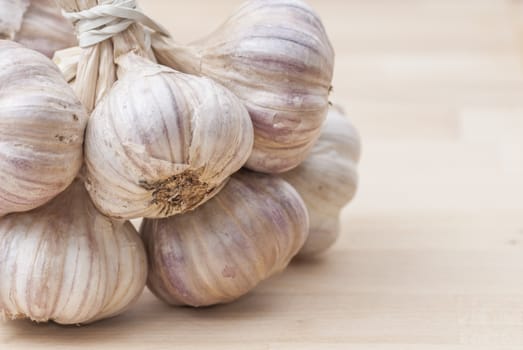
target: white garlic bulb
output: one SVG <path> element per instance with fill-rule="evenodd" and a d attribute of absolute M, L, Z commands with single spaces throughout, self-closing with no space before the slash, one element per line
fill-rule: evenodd
<path fill-rule="evenodd" d="M 64 190 L 74 179 L 80 169 L 83 158 L 82 146 L 87 119 L 87 114 L 55 65 L 43 55 L 10 41 L 0 40 L 0 216 L 13 212 L 27 211 L 42 205 Z"/>
<path fill-rule="evenodd" d="M 357 165 L 360 155 L 360 140 L 358 132 L 338 108 L 331 108 L 319 139 L 308 158 L 297 168 L 287 173 L 282 174 L 283 178 L 291 184 L 300 194 L 308 207 L 310 218 L 310 230 L 308 239 L 298 255 L 302 257 L 310 257 L 322 253 L 334 244 L 339 234 L 339 218 L 341 209 L 354 197 L 357 188 L 358 180 Z"/>
<path fill-rule="evenodd" d="M 231 90 L 243 101 L 252 118 L 255 132 L 254 150 L 247 164 L 248 168 L 261 172 L 279 173 L 292 169 L 302 162 L 318 137 L 329 106 L 328 98 L 333 75 L 334 53 L 322 23 L 317 14 L 304 2 L 297 0 L 249 0 L 216 31 L 204 39 L 185 47 L 174 43 L 169 39 L 158 35 L 154 36 L 153 45 L 159 62 L 185 72 L 211 77 Z"/>
<path fill-rule="evenodd" d="M 76 45 L 76 40 L 73 27 L 66 19 L 62 17 L 60 10 L 53 0 L 0 0 L 0 38 L 8 39 L 16 41 L 32 49 L 40 52 L 50 57 L 58 50 Z"/>
<path fill-rule="evenodd" d="M 195 210 L 187 213 L 160 220 L 144 220 L 141 230 L 148 253 L 150 271 L 148 279 L 148 287 L 160 298 L 169 304 L 178 305 L 203 306 L 229 302 L 238 298 L 253 289 L 259 282 L 284 269 L 303 244 L 307 236 L 308 226 L 307 210 L 302 200 L 293 187 L 279 178 L 242 171 L 233 176 L 221 192 L 215 197 Z"/>
<path fill-rule="evenodd" d="M 118 63 L 124 72 L 108 94 L 96 107 L 90 119 L 86 134 L 87 189 L 98 208 L 107 215 L 127 219 L 142 217 L 166 217 L 195 208 L 217 193 L 229 176 L 241 168 L 251 153 L 253 141 L 252 123 L 244 106 L 231 92 L 209 79 L 183 74 L 166 67 L 155 64 L 133 54 L 121 56 Z"/>
<path fill-rule="evenodd" d="M 83 324 L 114 316 L 124 311 L 141 295 L 145 285 L 147 273 L 147 260 L 142 242 L 133 226 L 128 222 L 115 221 L 100 214 L 93 205 L 80 180 L 76 180 L 66 191 L 44 206 L 29 212 L 12 214 L 0 219 L 0 312 L 10 318 L 27 318 L 39 322 L 53 321 L 62 324 Z"/>

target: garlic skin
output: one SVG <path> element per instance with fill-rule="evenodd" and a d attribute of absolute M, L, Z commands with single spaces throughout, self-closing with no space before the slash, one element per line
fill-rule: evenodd
<path fill-rule="evenodd" d="M 127 219 L 143 217 L 154 218 L 166 217 L 193 209 L 208 200 L 220 190 L 229 176 L 241 168 L 251 153 L 253 142 L 252 124 L 245 108 L 233 94 L 210 79 L 187 75 L 163 66 L 157 65 L 133 54 L 121 56 L 118 62 L 122 75 L 105 98 L 97 105 L 90 119 L 86 134 L 87 189 L 99 210 L 109 216 Z"/>
<path fill-rule="evenodd" d="M 86 324 L 122 313 L 140 296 L 145 286 L 147 271 L 147 260 L 142 242 L 133 226 L 128 222 L 119 222 L 106 217 L 97 211 L 90 200 L 81 181 L 77 179 L 66 191 L 45 206 L 29 212 L 12 214 L 0 219 L 0 313 L 10 318 L 28 318 L 37 322 L 53 321 L 62 324 Z"/>
<path fill-rule="evenodd" d="M 361 149 L 360 137 L 357 131 L 340 109 L 333 107 L 329 112 L 320 137 L 307 159 L 297 168 L 281 176 L 295 188 L 303 199 L 309 211 L 310 219 L 310 230 L 308 239 L 299 253 L 298 257 L 309 258 L 321 254 L 333 245 L 336 241 L 340 232 L 339 221 L 341 209 L 352 200 L 356 192 L 358 181 L 357 165 L 360 157 Z"/>
<path fill-rule="evenodd" d="M 153 44 L 158 61 L 163 64 L 188 73 L 211 77 L 235 93 L 245 104 L 253 121 L 255 133 L 255 146 L 246 167 L 259 172 L 274 173 L 285 172 L 299 165 L 306 157 L 318 137 L 329 106 L 328 100 L 333 76 L 334 52 L 320 18 L 308 5 L 298 0 L 252 0 L 246 2 L 216 31 L 204 39 L 185 47 L 174 43 L 169 39 L 156 35 Z"/>
<path fill-rule="evenodd" d="M 75 46 L 77 41 L 71 23 L 64 18 L 54 0 L 31 0 L 19 31 L 17 32 L 14 40 L 32 49 L 40 52 L 51 58 L 55 52 L 59 50 Z"/>
<path fill-rule="evenodd" d="M 280 178 L 253 173 L 244 170 L 234 175 L 218 195 L 194 211 L 162 220 L 144 220 L 140 231 L 145 242 L 149 260 L 148 287 L 154 294 L 167 303 L 175 305 L 205 306 L 233 301 L 251 290 L 261 281 L 284 269 L 303 244 L 307 236 L 309 220 L 306 207 L 295 189 Z"/>
<path fill-rule="evenodd" d="M 0 39 L 6 39 L 13 40 L 17 32 L 20 28 L 23 21 L 23 18 L 26 11 L 30 4 L 30 0 L 0 0 L 0 7 L 2 10 L 0 13 Z"/>
<path fill-rule="evenodd" d="M 0 216 L 13 212 L 29 211 L 47 202 L 61 192 L 73 181 L 81 166 L 83 159 L 82 147 L 87 120 L 87 114 L 55 65 L 47 58 L 38 52 L 25 48 L 14 42 L 0 40 Z"/>
<path fill-rule="evenodd" d="M 27 47 L 40 52 L 51 58 L 55 51 L 76 45 L 76 40 L 73 27 L 62 15 L 54 0 L 0 0 L 0 7 L 2 10 L 0 14 L 0 38 L 8 39 L 16 41 Z"/>

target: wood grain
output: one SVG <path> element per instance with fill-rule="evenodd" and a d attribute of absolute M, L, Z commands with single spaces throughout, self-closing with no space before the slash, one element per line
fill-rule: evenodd
<path fill-rule="evenodd" d="M 205 309 L 169 308 L 146 293 L 137 306 L 123 316 L 82 328 L 14 322 L 0 325 L 0 349 L 206 349 L 273 349 L 438 350 L 521 349 L 523 338 L 523 2 L 514 0 L 309 0 L 323 18 L 338 55 L 333 99 L 345 104 L 364 141 L 360 189 L 356 199 L 343 213 L 343 236 L 329 255 L 315 262 L 297 263 L 234 304 Z M 142 0 L 143 9 L 166 25 L 180 42 L 194 40 L 216 27 L 241 0 L 204 1 Z"/>

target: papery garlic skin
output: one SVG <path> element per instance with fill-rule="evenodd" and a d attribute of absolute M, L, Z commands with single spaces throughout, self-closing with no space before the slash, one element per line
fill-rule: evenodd
<path fill-rule="evenodd" d="M 0 38 L 8 39 L 16 41 L 31 49 L 38 51 L 51 58 L 55 51 L 76 45 L 76 40 L 73 27 L 66 19 L 62 17 L 60 10 L 53 0 L 0 0 Z"/>
<path fill-rule="evenodd" d="M 245 108 L 233 94 L 210 79 L 187 75 L 153 63 L 131 54 L 118 61 L 127 60 L 126 67 L 131 68 L 116 83 L 105 99 L 100 102 L 91 116 L 86 135 L 87 188 L 95 204 L 105 215 L 128 219 L 143 217 L 153 218 L 170 216 L 193 209 L 216 194 L 230 175 L 241 168 L 251 153 L 253 141 L 252 123 Z"/>
<path fill-rule="evenodd" d="M 241 7 L 216 31 L 206 38 L 186 47 L 176 45 L 168 39 L 157 36 L 153 44 L 159 62 L 185 72 L 211 77 L 234 92 L 245 104 L 253 121 L 255 133 L 255 146 L 246 167 L 256 171 L 270 173 L 279 173 L 290 170 L 302 162 L 317 139 L 328 109 L 334 62 L 334 52 L 321 21 L 316 13 L 301 0 L 249 0 Z"/>
<path fill-rule="evenodd" d="M 0 216 L 10 213 L 31 210 L 47 202 L 61 192 L 73 181 L 81 166 L 83 159 L 82 147 L 87 119 L 87 114 L 55 65 L 47 58 L 41 54 L 10 41 L 0 41 Z"/>
<path fill-rule="evenodd" d="M 299 257 L 311 257 L 321 254 L 333 245 L 336 241 L 340 232 L 339 221 L 340 213 L 343 207 L 354 198 L 358 184 L 358 176 L 357 167 L 361 150 L 361 142 L 358 132 L 349 120 L 342 114 L 341 110 L 333 107 L 329 112 L 320 137 L 307 159 L 298 168 L 280 175 L 298 191 L 308 208 L 310 217 L 310 230 L 308 239 L 299 253 Z"/>
<path fill-rule="evenodd" d="M 149 289 L 162 300 L 170 304 L 177 305 L 204 306 L 233 301 L 253 289 L 259 282 L 284 269 L 303 244 L 307 236 L 308 226 L 308 216 L 306 207 L 294 188 L 280 178 L 242 171 L 233 176 L 226 186 L 217 196 L 193 211 L 166 219 L 156 220 L 144 220 L 140 231 L 145 241 L 150 267 L 148 282 Z"/>
<path fill-rule="evenodd" d="M 128 222 L 119 222 L 104 216 L 96 210 L 89 198 L 81 181 L 77 179 L 66 191 L 45 206 L 29 212 L 12 214 L 0 219 L 0 312 L 10 318 L 27 318 L 39 322 L 53 321 L 62 324 L 83 324 L 114 316 L 124 311 L 141 295 L 145 285 L 147 273 L 147 260 L 142 242 L 133 226 Z"/>
<path fill-rule="evenodd" d="M 59 50 L 71 47 L 76 45 L 76 38 L 74 34 L 74 29 L 69 21 L 64 18 L 54 0 L 31 0 L 31 3 L 26 12 L 20 29 L 15 36 L 16 41 L 32 49 L 40 52 L 51 58 L 55 52 Z"/>
<path fill-rule="evenodd" d="M 30 0 L 0 0 L 0 9 L 3 9 L 0 13 L 0 39 L 6 39 L 13 40 L 16 34 L 19 30 L 22 24 L 23 17 L 28 8 L 30 4 Z"/>

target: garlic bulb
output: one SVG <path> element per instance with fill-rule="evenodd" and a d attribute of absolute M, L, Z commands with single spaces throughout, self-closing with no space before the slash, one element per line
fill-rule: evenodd
<path fill-rule="evenodd" d="M 87 120 L 86 112 L 54 64 L 44 56 L 13 42 L 1 40 L 0 45 L 0 216 L 13 212 L 26 211 L 40 206 L 61 192 L 73 181 L 81 166 L 83 158 L 82 151 L 83 138 Z"/>
<path fill-rule="evenodd" d="M 241 168 L 251 153 L 253 141 L 252 123 L 243 105 L 233 94 L 210 79 L 187 75 L 153 63 L 133 54 L 121 56 L 118 62 L 123 73 L 106 97 L 96 107 L 91 117 L 86 134 L 87 189 L 98 208 L 107 215 L 127 219 L 142 217 L 165 217 L 191 210 L 215 195 L 230 175 Z"/>
<path fill-rule="evenodd" d="M 259 282 L 284 269 L 303 244 L 306 238 L 308 229 L 308 217 L 306 208 L 301 198 L 289 184 L 279 178 L 243 171 L 234 175 L 221 192 L 215 197 L 194 211 L 162 220 L 144 220 L 141 231 L 148 252 L 149 268 L 148 287 L 160 298 L 169 304 L 180 305 L 202 306 L 229 302 L 240 297 L 254 288 Z"/>
<path fill-rule="evenodd" d="M 98 212 L 90 201 L 81 180 L 76 180 L 67 190 L 45 206 L 29 212 L 8 215 L 0 220 L 0 312 L 11 318 L 29 318 L 38 322 L 54 321 L 61 324 L 82 324 L 114 316 L 124 311 L 136 300 L 143 290 L 146 282 L 147 266 L 145 251 L 141 240 L 133 226 L 128 222 L 119 222 L 109 219 Z"/>
<path fill-rule="evenodd" d="M 255 133 L 255 146 L 246 167 L 260 172 L 279 173 L 292 169 L 302 162 L 318 137 L 328 109 L 328 100 L 333 73 L 334 53 L 319 16 L 308 6 L 300 0 L 249 0 L 236 12 L 213 34 L 187 47 L 173 43 L 171 39 L 158 35 L 154 36 L 153 47 L 159 62 L 185 72 L 211 77 L 235 93 L 245 104 L 253 121 Z"/>
<path fill-rule="evenodd" d="M 332 108 L 329 112 L 320 137 L 308 158 L 297 168 L 282 175 L 301 195 L 308 208 L 310 217 L 310 229 L 309 236 L 304 246 L 298 254 L 302 257 L 310 257 L 322 253 L 335 243 L 339 233 L 339 218 L 341 209 L 354 197 L 358 182 L 357 165 L 360 155 L 360 138 L 355 128 L 339 109 Z"/>
<path fill-rule="evenodd" d="M 61 14 L 59 9 L 53 0 L 0 0 L 0 7 L 2 10 L 0 13 L 0 38 L 9 39 L 14 40 L 32 49 L 40 52 L 51 58 L 55 51 L 76 45 L 76 40 L 73 27 Z"/>

